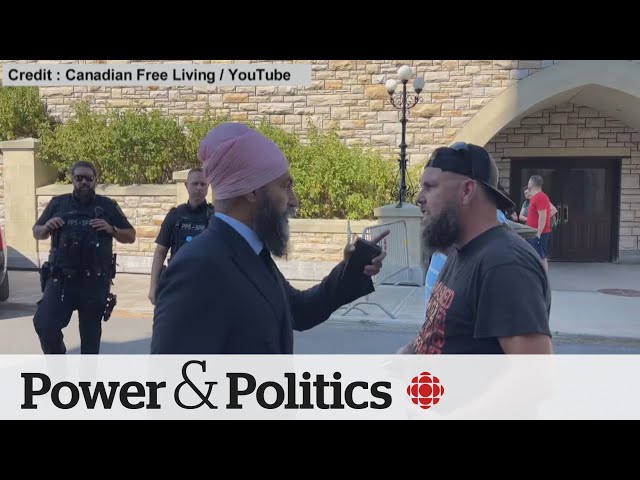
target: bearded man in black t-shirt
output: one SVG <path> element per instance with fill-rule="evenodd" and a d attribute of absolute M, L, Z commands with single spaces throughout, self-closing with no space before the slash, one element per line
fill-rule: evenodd
<path fill-rule="evenodd" d="M 498 189 L 498 170 L 494 160 L 484 148 L 466 143 L 458 143 L 448 147 L 439 148 L 435 151 L 423 172 L 418 202 L 424 215 L 431 217 L 423 232 L 424 247 L 432 251 L 450 249 L 450 254 L 439 276 L 427 306 L 425 321 L 416 339 L 397 353 L 434 354 L 552 354 L 552 346 L 549 322 L 551 294 L 547 275 L 538 255 L 528 243 L 507 226 L 498 223 L 495 209 L 506 210 L 516 205 Z"/>

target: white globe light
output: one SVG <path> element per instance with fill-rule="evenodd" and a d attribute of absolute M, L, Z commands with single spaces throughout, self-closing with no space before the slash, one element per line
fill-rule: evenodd
<path fill-rule="evenodd" d="M 419 92 L 423 90 L 425 83 L 424 79 L 422 78 L 416 78 L 414 82 L 414 89 Z"/>
<path fill-rule="evenodd" d="M 395 90 L 397 86 L 397 81 L 393 79 L 390 79 L 386 81 L 385 86 L 388 93 L 393 93 Z"/>
<path fill-rule="evenodd" d="M 411 77 L 413 73 L 413 72 L 412 68 L 406 65 L 402 65 L 398 70 L 398 77 L 403 81 L 408 81 Z"/>

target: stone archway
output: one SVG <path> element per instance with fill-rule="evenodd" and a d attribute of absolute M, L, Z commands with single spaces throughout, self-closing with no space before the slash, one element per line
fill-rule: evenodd
<path fill-rule="evenodd" d="M 640 132 L 640 63 L 626 60 L 607 61 L 572 60 L 560 62 L 544 69 L 520 81 L 503 92 L 491 101 L 470 120 L 455 137 L 454 141 L 464 141 L 484 145 L 507 125 L 531 113 L 553 105 L 570 103 L 588 106 L 617 119 Z"/>
<path fill-rule="evenodd" d="M 622 166 L 616 175 L 620 180 L 612 195 L 612 228 L 615 233 L 611 241 L 617 248 L 620 259 L 631 255 L 640 259 L 640 132 L 640 63 L 629 61 L 565 61 L 532 75 L 502 93 L 476 114 L 458 134 L 454 141 L 465 141 L 487 146 L 498 163 L 504 187 L 518 189 L 518 184 L 510 185 L 512 167 L 523 158 L 563 158 L 567 161 L 600 157 L 617 158 Z"/>

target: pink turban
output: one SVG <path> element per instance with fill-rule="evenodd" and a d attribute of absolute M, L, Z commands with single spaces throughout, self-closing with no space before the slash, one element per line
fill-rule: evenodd
<path fill-rule="evenodd" d="M 225 199 L 240 196 L 251 192 L 278 178 L 289 170 L 289 165 L 285 156 L 275 143 L 256 131 L 241 123 L 223 123 L 212 129 L 199 144 L 198 158 L 202 163 L 204 173 L 212 188 L 216 199 Z"/>

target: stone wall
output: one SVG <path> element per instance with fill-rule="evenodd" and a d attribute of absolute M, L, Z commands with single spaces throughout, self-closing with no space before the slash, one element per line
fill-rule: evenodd
<path fill-rule="evenodd" d="M 176 205 L 176 185 L 143 185 L 132 187 L 98 187 L 98 192 L 116 200 L 129 220 L 137 231 L 136 241 L 132 244 L 114 243 L 114 252 L 118 254 L 119 271 L 149 273 L 156 244 L 155 240 L 167 212 Z M 279 259 L 278 263 L 290 279 L 310 279 L 321 278 L 343 258 L 343 250 L 348 241 L 348 222 L 344 220 L 320 220 L 292 219 L 289 252 L 286 258 Z M 45 207 L 54 196 L 72 192 L 70 185 L 49 185 L 37 189 L 38 217 L 43 212 Z M 350 226 L 354 234 L 360 234 L 365 227 L 375 223 L 375 221 L 351 221 Z M 38 248 L 41 261 L 46 260 L 50 247 L 50 239 L 38 242 Z"/>
<path fill-rule="evenodd" d="M 621 211 L 620 236 L 620 251 L 639 250 L 640 230 L 640 134 L 614 118 L 608 117 L 591 108 L 572 104 L 562 104 L 553 108 L 541 110 L 509 125 L 490 141 L 486 148 L 494 155 L 499 166 L 502 186 L 509 190 L 510 162 L 508 148 L 531 149 L 531 157 L 544 153 L 541 149 L 600 148 L 605 156 L 608 150 L 623 147 L 629 150 L 629 155 L 622 159 L 622 169 L 620 207 Z M 559 156 L 568 155 L 570 151 L 558 150 Z M 511 196 L 518 198 L 517 194 Z"/>
<path fill-rule="evenodd" d="M 348 242 L 348 220 L 326 220 L 292 219 L 290 223 L 291 234 L 290 238 L 289 251 L 286 260 L 311 261 L 319 261 L 338 262 L 342 260 L 344 248 Z M 376 221 L 351 221 L 350 226 L 353 233 L 360 235 L 365 227 L 377 223 Z"/>
<path fill-rule="evenodd" d="M 467 126 L 465 136 L 477 127 L 468 122 L 502 92 L 559 61 L 549 60 L 300 60 L 295 63 L 312 63 L 312 85 L 307 87 L 141 87 L 121 88 L 99 87 L 48 87 L 39 89 L 52 113 L 64 119 L 70 118 L 74 101 L 85 100 L 98 112 L 110 107 L 156 109 L 183 119 L 201 116 L 209 105 L 215 112 L 239 120 L 267 120 L 305 137 L 308 119 L 325 131 L 334 127 L 347 144 L 359 143 L 376 148 L 386 154 L 396 154 L 402 135 L 398 112 L 390 103 L 384 85 L 387 79 L 396 78 L 398 66 L 410 64 L 426 82 L 421 103 L 411 110 L 407 131 L 409 165 L 424 163 L 433 149 L 450 142 Z M 567 156 L 570 148 L 628 149 L 629 153 L 623 160 L 621 207 L 620 250 L 638 250 L 640 239 L 640 202 L 638 133 L 619 121 L 586 107 L 561 105 L 547 110 L 541 110 L 506 126 L 487 144 L 500 163 L 505 184 L 508 188 L 509 160 L 505 148 L 557 149 L 558 156 Z M 328 233 L 294 232 L 295 243 L 289 256 L 314 255 L 312 247 L 306 253 L 296 249 L 307 243 L 333 245 L 338 241 Z M 515 113 L 521 88 L 513 89 L 513 99 L 508 94 L 491 105 L 501 104 L 501 121 L 486 117 L 486 125 L 504 125 Z M 598 64 L 594 84 L 606 85 L 620 78 L 602 79 L 610 72 L 606 64 Z M 132 252 L 141 255 L 148 246 L 146 241 L 130 247 Z M 65 60 L 64 63 L 120 63 L 124 61 L 87 61 Z M 325 247 L 325 254 L 332 258 L 338 255 L 337 247 Z M 533 89 L 549 88 L 549 98 L 561 91 L 547 86 Z M 560 61 L 557 70 L 566 65 L 589 63 Z M 219 61 L 201 60 L 184 64 L 210 63 Z M 638 73 L 634 70 L 623 78 L 633 79 Z M 490 105 L 483 113 L 497 114 Z M 482 138 L 482 144 L 496 131 L 492 131 Z M 568 79 L 577 71 L 570 67 Z M 8 61 L 0 59 L 0 70 Z M 241 64 L 264 61 L 236 61 Z M 140 227 L 158 227 L 151 223 Z M 628 107 L 632 113 L 637 105 Z M 515 103 L 504 101 L 507 96 Z"/>
<path fill-rule="evenodd" d="M 334 127 L 347 144 L 359 143 L 374 147 L 387 154 L 395 153 L 400 142 L 401 130 L 398 111 L 389 103 L 384 84 L 388 78 L 396 78 L 399 65 L 408 64 L 426 81 L 421 103 L 410 111 L 411 120 L 407 126 L 408 153 L 412 164 L 424 162 L 435 147 L 449 143 L 472 116 L 497 95 L 520 80 L 554 63 L 550 60 L 300 60 L 295 63 L 312 63 L 312 85 L 307 87 L 282 86 L 230 87 L 133 87 L 129 88 L 93 87 L 42 87 L 40 91 L 52 113 L 65 120 L 72 114 L 71 106 L 74 101 L 86 99 L 96 111 L 103 111 L 108 107 L 158 109 L 162 112 L 184 118 L 201 116 L 209 105 L 216 114 L 230 115 L 235 120 L 259 120 L 265 118 L 287 130 L 305 135 L 308 120 L 325 131 Z M 47 60 L 39 63 L 96 63 L 84 60 L 67 60 L 60 62 Z M 189 63 L 235 63 L 208 60 L 197 60 Z M 257 61 L 235 61 L 236 63 L 270 63 Z M 96 61 L 100 63 L 121 63 L 126 61 Z M 294 63 L 289 60 L 272 63 Z"/>

